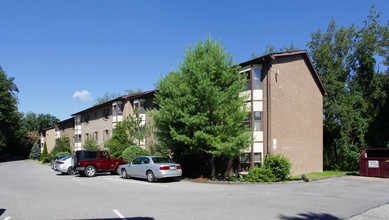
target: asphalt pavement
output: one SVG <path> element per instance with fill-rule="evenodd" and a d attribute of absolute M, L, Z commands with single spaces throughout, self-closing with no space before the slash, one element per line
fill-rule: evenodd
<path fill-rule="evenodd" d="M 196 183 L 185 181 L 168 181 L 152 183 L 143 180 L 129 179 L 121 179 L 118 175 L 100 174 L 93 178 L 82 177 L 78 175 L 70 176 L 55 172 L 48 166 L 32 161 L 12 161 L 0 163 L 0 220 L 21 219 L 139 219 L 147 220 L 174 219 L 322 219 L 389 219 L 389 179 L 352 176 L 333 178 L 317 181 L 275 184 L 218 184 Z"/>

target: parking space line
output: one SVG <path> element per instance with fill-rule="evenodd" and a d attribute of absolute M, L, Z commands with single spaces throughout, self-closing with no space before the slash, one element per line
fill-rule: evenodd
<path fill-rule="evenodd" d="M 123 220 L 127 220 L 126 219 L 117 209 L 114 209 L 113 211 L 117 216 Z"/>
<path fill-rule="evenodd" d="M 72 178 L 72 180 L 80 182 L 83 182 L 81 180 L 74 178 Z"/>
<path fill-rule="evenodd" d="M 11 216 L 9 216 L 4 219 L 4 220 L 8 220 L 11 219 Z"/>

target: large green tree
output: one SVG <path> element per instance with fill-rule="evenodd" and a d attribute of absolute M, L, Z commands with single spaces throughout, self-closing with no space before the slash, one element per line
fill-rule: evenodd
<path fill-rule="evenodd" d="M 17 93 L 19 92 L 17 87 L 14 83 L 14 77 L 8 77 L 7 75 L 0 66 L 0 155 L 6 152 L 11 153 L 19 153 L 17 149 L 18 136 L 17 133 L 19 127 L 20 113 L 19 115 L 18 110 L 17 103 L 18 105 Z"/>
<path fill-rule="evenodd" d="M 238 157 L 241 150 L 250 146 L 251 136 L 249 129 L 241 125 L 248 115 L 244 108 L 244 98 L 238 95 L 244 88 L 246 77 L 239 73 L 231 55 L 227 53 L 220 41 L 216 41 L 209 36 L 186 50 L 183 62 L 178 65 L 178 70 L 170 73 L 158 81 L 156 85 L 158 91 L 155 96 L 155 102 L 161 107 L 152 114 L 157 130 L 156 134 L 158 141 L 171 151 L 182 163 L 184 158 L 198 159 L 198 170 L 203 157 L 208 157 L 210 161 L 211 177 L 215 177 L 215 158 L 224 158 L 230 159 Z M 205 169 L 200 171 L 206 173 Z"/>
<path fill-rule="evenodd" d="M 358 156 L 364 147 L 387 147 L 374 145 L 374 136 L 368 138 L 369 130 L 373 130 L 376 117 L 383 111 L 388 94 L 385 90 L 385 75 L 379 67 L 377 60 L 388 55 L 388 50 L 381 46 L 388 41 L 388 26 L 382 25 L 379 20 L 380 14 L 374 11 L 374 5 L 362 28 L 352 25 L 348 27 L 338 27 L 332 19 L 326 31 L 318 30 L 311 34 L 311 40 L 307 45 L 315 67 L 321 78 L 328 92 L 328 96 L 324 98 L 324 161 L 325 169 L 333 169 L 354 170 L 358 168 Z M 388 130 L 377 131 L 388 134 Z"/>

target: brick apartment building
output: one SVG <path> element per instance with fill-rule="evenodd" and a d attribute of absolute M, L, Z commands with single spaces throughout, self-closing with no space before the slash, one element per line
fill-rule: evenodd
<path fill-rule="evenodd" d="M 253 146 L 243 151 L 240 159 L 242 168 L 246 169 L 262 162 L 267 154 L 274 152 L 283 154 L 292 161 L 292 173 L 297 174 L 322 171 L 323 167 L 323 98 L 327 93 L 306 51 L 297 51 L 293 52 L 269 54 L 240 64 L 240 72 L 247 75 L 246 89 L 240 94 L 247 97 L 247 109 L 250 113 L 250 118 L 247 122 L 253 130 Z M 52 134 L 54 129 L 57 138 L 63 135 L 68 136 L 74 145 L 73 151 L 82 149 L 82 145 L 88 136 L 93 135 L 101 146 L 105 141 L 109 140 L 116 123 L 129 115 L 133 115 L 135 106 L 139 110 L 144 122 L 152 120 L 146 111 L 156 107 L 153 101 L 155 91 L 149 91 L 120 97 L 73 114 L 73 118 L 61 122 L 53 128 L 45 129 L 42 133 L 42 147 L 45 140 L 49 150 L 55 142 Z M 148 149 L 155 138 L 151 137 L 140 143 L 141 147 Z"/>

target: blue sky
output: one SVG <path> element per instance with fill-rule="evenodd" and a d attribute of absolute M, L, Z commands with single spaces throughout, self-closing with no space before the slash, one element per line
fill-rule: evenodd
<path fill-rule="evenodd" d="M 126 0 L 0 0 L 0 65 L 9 77 L 15 77 L 15 82 L 20 91 L 18 95 L 20 112 L 49 113 L 62 120 L 70 118 L 72 114 L 92 106 L 96 98 L 101 97 L 107 92 L 124 94 L 124 90 L 140 88 L 144 91 L 153 90 L 155 82 L 162 76 L 170 72 L 181 61 L 186 48 L 209 34 L 223 43 L 229 53 L 233 55 L 236 63 L 247 61 L 252 54 L 261 54 L 266 50 L 266 46 L 272 45 L 278 48 L 292 44 L 301 49 L 306 49 L 306 44 L 310 39 L 310 34 L 320 29 L 325 30 L 333 17 L 339 26 L 348 26 L 353 23 L 362 26 L 372 4 L 376 4 L 376 10 L 383 13 L 381 20 L 386 22 L 389 18 L 389 1 L 364 1 L 360 0 L 322 1 L 227 1 L 204 1 L 152 0 L 148 1 Z"/>

